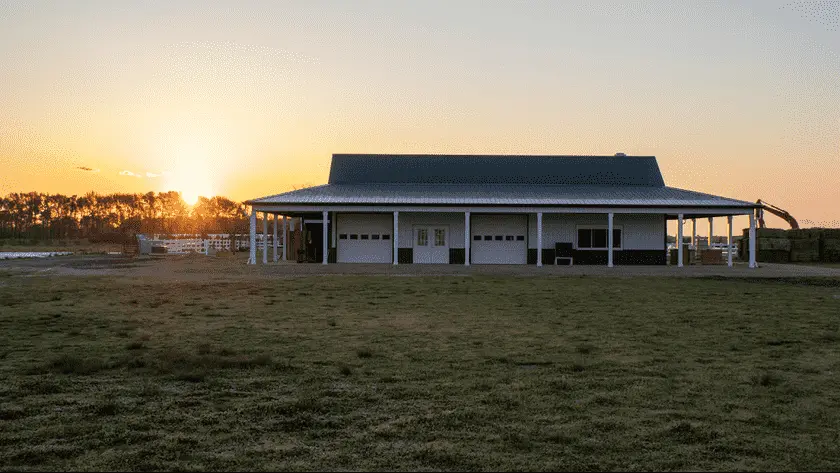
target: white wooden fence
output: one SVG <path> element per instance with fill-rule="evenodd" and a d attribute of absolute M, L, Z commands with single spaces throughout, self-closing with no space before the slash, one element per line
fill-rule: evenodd
<path fill-rule="evenodd" d="M 211 250 L 220 251 L 226 251 L 230 249 L 231 245 L 231 239 L 230 235 L 224 234 L 207 235 L 211 238 L 206 239 L 196 238 L 185 238 L 163 239 L 159 237 L 163 235 L 154 235 L 153 242 L 153 246 L 162 246 L 166 248 L 168 254 L 185 254 L 190 253 L 209 254 Z M 249 235 L 239 235 L 234 241 L 235 250 L 248 249 L 250 245 Z M 257 234 L 256 238 L 258 249 L 262 249 L 263 243 L 267 238 L 267 243 L 269 247 L 273 247 L 273 235 L 267 235 Z M 278 252 L 282 252 L 282 240 L 278 237 Z M 172 235 L 175 236 L 194 236 L 192 235 Z"/>

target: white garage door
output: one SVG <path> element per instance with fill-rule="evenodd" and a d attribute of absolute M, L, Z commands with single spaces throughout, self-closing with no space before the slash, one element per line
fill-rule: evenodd
<path fill-rule="evenodd" d="M 338 214 L 336 227 L 337 233 L 337 263 L 392 263 L 392 247 L 393 219 L 391 214 Z"/>
<path fill-rule="evenodd" d="M 470 225 L 471 235 L 471 263 L 476 264 L 527 264 L 527 215 L 477 215 L 471 217 Z"/>

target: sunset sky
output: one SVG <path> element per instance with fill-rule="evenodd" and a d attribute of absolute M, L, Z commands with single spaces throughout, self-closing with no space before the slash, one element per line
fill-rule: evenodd
<path fill-rule="evenodd" d="M 629 154 L 656 155 L 668 185 L 752 201 L 760 198 L 790 211 L 805 226 L 840 226 L 840 2 L 722 1 L 718 2 L 466 1 L 107 1 L 9 1 L 0 3 L 0 193 L 37 190 L 62 193 L 180 191 L 189 199 L 215 193 L 242 200 L 326 182 L 331 153 Z"/>

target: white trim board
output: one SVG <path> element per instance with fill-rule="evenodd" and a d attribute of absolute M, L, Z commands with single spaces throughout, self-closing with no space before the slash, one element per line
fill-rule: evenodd
<path fill-rule="evenodd" d="M 475 214 L 486 213 L 534 213 L 541 212 L 545 214 L 568 213 L 603 214 L 611 213 L 620 214 L 693 214 L 707 216 L 726 216 L 749 215 L 753 213 L 753 208 L 740 208 L 718 207 L 711 208 L 695 207 L 574 207 L 431 207 L 409 206 L 404 207 L 364 206 L 275 206 L 269 205 L 265 206 L 255 205 L 254 209 L 258 212 L 320 212 L 326 210 L 332 212 L 361 213 L 376 213 L 411 212 L 422 213 L 426 212 L 463 213 L 468 211 Z"/>

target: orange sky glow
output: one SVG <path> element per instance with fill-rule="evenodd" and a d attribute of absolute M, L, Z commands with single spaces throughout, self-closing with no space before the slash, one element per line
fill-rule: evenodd
<path fill-rule="evenodd" d="M 326 182 L 332 153 L 556 154 L 656 155 L 667 185 L 751 201 L 759 198 L 790 211 L 804 226 L 840 226 L 840 32 L 825 15 L 807 15 L 785 2 L 690 3 L 648 2 L 593 6 L 588 2 L 350 2 L 263 3 L 215 2 L 149 2 L 133 5 L 92 0 L 75 2 L 7 2 L 0 7 L 0 193 L 35 191 L 54 193 L 180 191 L 188 201 L 215 194 L 243 200 Z M 770 226 L 785 227 L 784 222 L 768 216 Z"/>

